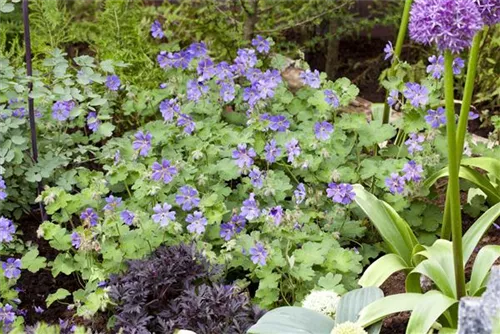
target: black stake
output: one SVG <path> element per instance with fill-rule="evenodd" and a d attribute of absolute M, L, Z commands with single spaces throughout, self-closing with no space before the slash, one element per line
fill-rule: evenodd
<path fill-rule="evenodd" d="M 28 0 L 23 0 L 22 5 L 23 13 L 24 33 L 26 65 L 27 71 L 27 76 L 29 77 L 28 88 L 30 94 L 32 90 L 32 83 L 31 79 L 32 75 L 32 64 L 31 43 L 29 21 L 29 13 Z M 38 162 L 38 157 L 37 138 L 35 118 L 34 109 L 34 103 L 33 98 L 28 96 L 28 103 L 29 119 L 31 136 L 32 156 L 33 161 L 36 163 Z M 41 214 L 42 221 L 46 220 L 46 216 L 44 208 L 42 202 L 40 202 L 40 206 Z M 42 191 L 42 184 L 40 181 L 38 184 L 38 195 L 40 195 Z"/>

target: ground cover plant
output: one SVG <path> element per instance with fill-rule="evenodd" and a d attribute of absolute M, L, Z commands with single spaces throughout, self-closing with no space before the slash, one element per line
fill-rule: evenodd
<path fill-rule="evenodd" d="M 381 76 L 381 85 L 387 92 L 386 103 L 371 104 L 369 112 L 356 112 L 359 90 L 347 77 L 333 78 L 300 60 L 282 55 L 284 41 L 243 29 L 250 37 L 221 53 L 221 40 L 201 34 L 195 39 L 174 35 L 156 7 L 131 3 L 130 19 L 140 21 L 138 26 L 127 25 L 121 33 L 131 37 L 115 48 L 123 50 L 137 43 L 143 50 L 132 58 L 102 46 L 102 53 L 70 55 L 61 48 L 68 35 L 56 30 L 71 23 L 57 3 L 32 2 L 34 24 L 40 28 L 42 14 L 54 18 L 44 23 L 53 32 L 51 44 L 35 45 L 33 76 L 28 77 L 22 59 L 23 49 L 13 41 L 0 58 L 0 319 L 3 332 L 77 332 L 172 333 L 179 329 L 203 333 L 266 333 L 273 328 L 281 333 L 308 329 L 302 318 L 317 317 L 321 332 L 380 332 L 383 318 L 394 312 L 413 311 L 407 331 L 444 327 L 457 330 L 456 302 L 465 294 L 480 295 L 499 250 L 496 244 L 479 249 L 467 287 L 463 267 L 499 215 L 498 117 L 471 107 L 476 70 L 484 37 L 498 21 L 500 6 L 496 1 L 451 0 L 405 1 L 398 40 L 382 50 L 388 70 Z M 404 60 L 401 52 L 408 23 L 411 40 L 438 46 L 423 67 Z M 421 30 L 428 11 L 436 11 L 435 20 L 448 20 L 451 14 L 467 21 L 466 25 L 451 26 L 452 39 L 447 32 Z M 384 297 L 378 287 L 398 270 L 406 273 L 407 294 Z M 66 282 L 31 300 L 27 276 Z M 492 133 L 479 143 L 466 129 L 478 119 L 492 124 Z M 462 239 L 460 191 L 468 197 L 463 209 L 471 216 L 479 217 Z M 99 19 L 106 20 L 129 7 L 124 1 L 112 1 Z M 37 126 L 38 158 L 31 153 L 30 119 Z M 420 275 L 426 275 L 435 285 L 432 292 L 421 294 Z M 20 3 L 0 1 L 0 12 L 11 13 Z M 436 302 L 435 313 L 417 307 L 422 300 Z M 455 119 L 453 91 L 460 92 L 458 126 Z M 80 10 L 84 4 L 78 2 L 63 10 Z M 43 323 L 53 311 L 60 320 Z M 454 277 L 434 274 L 439 271 L 456 273 Z M 33 118 L 29 118 L 31 98 L 34 103 Z M 296 72 L 295 82 L 285 73 Z"/>

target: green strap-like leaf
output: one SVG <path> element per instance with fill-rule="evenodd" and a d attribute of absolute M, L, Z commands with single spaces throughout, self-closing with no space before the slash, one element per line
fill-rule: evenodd
<path fill-rule="evenodd" d="M 385 297 L 370 304 L 361 311 L 357 323 L 364 327 L 365 327 L 375 323 L 383 319 L 387 316 L 394 313 L 413 310 L 423 299 L 424 295 L 416 293 L 406 293 L 402 294 L 397 294 Z"/>
<path fill-rule="evenodd" d="M 484 247 L 479 251 L 474 263 L 471 277 L 470 282 L 470 295 L 475 296 L 485 285 L 487 276 L 491 268 L 494 263 L 500 256 L 500 246 L 496 245 L 489 245 Z"/>
<path fill-rule="evenodd" d="M 489 209 L 478 219 L 476 221 L 463 236 L 463 242 L 464 264 L 467 262 L 478 243 L 483 236 L 490 227 L 500 215 L 500 202 Z"/>
<path fill-rule="evenodd" d="M 478 186 L 487 196 L 489 201 L 493 204 L 500 203 L 500 194 L 493 184 L 492 185 L 489 179 L 485 176 L 473 169 L 468 167 L 461 166 L 459 172 L 459 177 L 470 181 Z M 443 177 L 448 176 L 448 167 L 445 167 L 432 175 L 424 182 L 423 187 L 425 188 L 429 188 L 439 179 Z"/>
<path fill-rule="evenodd" d="M 434 323 L 449 307 L 458 302 L 457 300 L 444 295 L 438 291 L 431 291 L 422 296 L 424 297 L 417 306 L 413 310 L 407 327 L 406 332 L 410 334 L 415 333 L 427 333 L 431 328 Z"/>
<path fill-rule="evenodd" d="M 487 157 L 476 157 L 474 158 L 470 158 L 462 160 L 461 164 L 467 166 L 476 167 L 484 170 L 491 174 L 498 180 L 500 180 L 500 160 L 495 158 Z"/>
<path fill-rule="evenodd" d="M 299 307 L 279 307 L 267 313 L 253 326 L 246 332 L 249 334 L 330 334 L 335 324 L 334 320 L 320 313 L 307 309 Z"/>
<path fill-rule="evenodd" d="M 361 185 L 357 184 L 353 186 L 356 194 L 355 201 L 368 217 L 381 235 L 391 252 L 400 256 L 405 263 L 410 264 L 413 249 L 417 243 L 416 238 L 408 224 L 394 211 L 387 209 L 388 205 L 367 191 Z"/>
<path fill-rule="evenodd" d="M 378 287 L 390 276 L 394 273 L 401 270 L 408 269 L 408 266 L 399 255 L 395 254 L 387 254 L 377 260 L 370 265 L 366 270 L 360 279 L 358 284 L 363 287 L 370 287 L 368 286 Z"/>
<path fill-rule="evenodd" d="M 356 322 L 360 311 L 366 306 L 379 299 L 384 297 L 383 291 L 376 287 L 369 287 L 365 288 L 353 290 L 342 296 L 337 308 L 335 322 L 337 325 L 348 321 L 352 322 Z M 379 334 L 382 324 L 383 323 L 379 322 L 372 325 L 365 330 L 370 334 Z"/>
<path fill-rule="evenodd" d="M 447 296 L 451 298 L 455 298 L 456 294 L 456 290 L 455 283 L 453 275 L 450 275 L 451 272 L 445 272 L 438 262 L 432 259 L 428 259 L 421 262 L 409 275 L 409 277 L 413 275 L 425 275 L 434 282 L 439 289 L 441 291 Z"/>

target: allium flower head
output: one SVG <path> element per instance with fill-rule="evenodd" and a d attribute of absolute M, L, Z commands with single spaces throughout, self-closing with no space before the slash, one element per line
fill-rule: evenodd
<path fill-rule="evenodd" d="M 107 76 L 106 85 L 111 91 L 116 91 L 119 89 L 121 82 L 118 76 L 116 75 L 109 75 L 111 76 Z"/>
<path fill-rule="evenodd" d="M 4 180 L 0 174 L 0 201 L 3 200 L 5 200 L 7 197 L 7 193 L 5 192 L 6 188 L 7 188 Z"/>
<path fill-rule="evenodd" d="M 458 53 L 471 45 L 473 36 L 482 28 L 483 24 L 480 12 L 474 0 L 415 0 L 412 6 L 410 14 L 409 31 L 410 36 L 414 41 L 424 44 L 431 44 L 435 43 L 440 51 L 448 49 L 454 53 Z"/>
<path fill-rule="evenodd" d="M 182 186 L 180 189 L 180 194 L 176 195 L 175 199 L 177 204 L 181 206 L 182 210 L 187 211 L 188 211 L 198 206 L 200 200 L 198 196 L 198 192 L 195 188 L 188 186 Z"/>
<path fill-rule="evenodd" d="M 330 137 L 330 135 L 333 131 L 333 125 L 326 121 L 322 121 L 324 122 L 319 122 L 315 123 L 314 127 L 314 131 L 315 135 L 318 140 L 328 140 Z"/>
<path fill-rule="evenodd" d="M 335 325 L 330 334 L 368 334 L 359 324 L 348 321 Z"/>
<path fill-rule="evenodd" d="M 254 161 L 253 158 L 256 157 L 256 153 L 252 147 L 247 148 L 247 144 L 245 143 L 241 143 L 243 144 L 238 144 L 237 149 L 232 152 L 232 157 L 236 160 L 235 162 L 238 167 L 242 169 L 249 168 L 253 165 Z"/>
<path fill-rule="evenodd" d="M 97 114 L 94 112 L 89 112 L 89 113 L 87 116 L 87 125 L 90 130 L 94 133 L 97 132 L 101 124 L 101 121 L 97 118 Z"/>
<path fill-rule="evenodd" d="M 173 207 L 167 203 L 163 203 L 163 205 L 159 204 L 156 205 L 153 209 L 154 213 L 151 217 L 152 219 L 155 223 L 159 223 L 162 227 L 168 226 L 170 222 L 174 221 L 176 217 L 176 215 L 175 211 L 171 211 L 169 210 Z"/>
<path fill-rule="evenodd" d="M 432 110 L 432 109 L 427 111 L 427 115 L 424 117 L 427 123 L 433 128 L 438 128 L 442 125 L 446 124 L 446 120 L 445 109 L 442 107 L 438 107 L 437 110 Z"/>
<path fill-rule="evenodd" d="M 181 113 L 180 112 L 180 107 L 178 103 L 177 104 L 177 99 L 171 99 L 167 100 L 163 100 L 160 104 L 159 108 L 165 122 L 169 122 L 173 120 L 175 114 Z"/>
<path fill-rule="evenodd" d="M 425 106 L 428 102 L 428 95 L 429 91 L 428 90 L 425 86 L 409 82 L 411 83 L 406 83 L 406 88 L 403 92 L 404 96 L 408 99 L 413 106 L 417 108 L 421 106 Z"/>
<path fill-rule="evenodd" d="M 0 243 L 3 242 L 9 242 L 13 240 L 13 233 L 14 235 L 16 229 L 12 221 L 4 217 L 0 217 Z"/>
<path fill-rule="evenodd" d="M 302 203 L 305 199 L 306 195 L 306 191 L 305 187 L 303 183 L 299 183 L 296 189 L 294 192 L 295 201 L 297 205 Z"/>
<path fill-rule="evenodd" d="M 294 138 L 293 138 L 285 145 L 287 152 L 288 156 L 288 160 L 287 161 L 291 163 L 295 161 L 295 158 L 299 156 L 301 153 L 301 148 L 300 148 L 298 140 Z"/>
<path fill-rule="evenodd" d="M 169 160 L 163 159 L 161 164 L 157 162 L 154 162 L 152 168 L 153 172 L 151 176 L 153 180 L 158 181 L 162 180 L 165 184 L 167 184 L 171 182 L 173 178 L 173 176 L 177 174 L 177 169 L 175 166 L 171 166 L 171 164 Z"/>
<path fill-rule="evenodd" d="M 305 297 L 302 303 L 302 307 L 321 313 L 329 317 L 334 318 L 336 314 L 337 307 L 340 300 L 340 296 L 334 292 L 326 290 L 320 291 L 313 291 Z"/>
<path fill-rule="evenodd" d="M 403 178 L 408 181 L 418 182 L 421 181 L 422 177 L 423 170 L 422 165 L 417 164 L 415 161 L 412 160 L 410 161 L 404 165 L 402 170 L 404 173 Z"/>
<path fill-rule="evenodd" d="M 398 194 L 400 194 L 404 192 L 405 183 L 405 179 L 402 177 L 397 173 L 392 173 L 390 177 L 386 178 L 385 183 L 386 185 L 389 189 L 392 194 L 400 193 Z"/>
<path fill-rule="evenodd" d="M 352 185 L 344 183 L 338 184 L 333 182 L 329 184 L 327 190 L 327 197 L 331 198 L 333 202 L 346 205 L 351 203 L 354 200 L 355 196 Z"/>
<path fill-rule="evenodd" d="M 486 25 L 494 25 L 500 22 L 500 0 L 474 0 L 477 6 L 483 20 Z"/>
<path fill-rule="evenodd" d="M 266 264 L 266 260 L 268 255 L 268 253 L 266 249 L 262 243 L 258 242 L 257 242 L 254 247 L 250 248 L 249 252 L 251 256 L 251 261 L 255 264 L 259 264 L 263 266 Z"/>
<path fill-rule="evenodd" d="M 389 42 L 385 45 L 383 52 L 384 51 L 385 54 L 384 59 L 385 60 L 391 59 L 394 54 L 394 49 L 391 41 L 387 41 Z"/>
<path fill-rule="evenodd" d="M 340 104 L 338 97 L 334 91 L 329 89 L 325 90 L 324 89 L 325 100 L 328 104 L 334 108 L 338 108 Z"/>
<path fill-rule="evenodd" d="M 52 109 L 52 117 L 56 120 L 60 121 L 64 121 L 68 119 L 70 116 L 70 112 L 74 109 L 75 105 L 75 101 L 58 101 L 53 104 Z"/>
<path fill-rule="evenodd" d="M 199 235 L 203 234 L 204 233 L 207 223 L 207 219 L 204 217 L 200 211 L 196 211 L 192 214 L 188 214 L 186 220 L 186 222 L 191 223 L 187 226 L 187 230 L 191 233 L 195 233 Z"/>
<path fill-rule="evenodd" d="M 299 76 L 302 81 L 304 84 L 316 89 L 320 88 L 321 82 L 320 78 L 320 74 L 318 70 L 314 70 L 314 72 L 311 72 L 308 68 L 308 70 L 301 72 Z"/>
<path fill-rule="evenodd" d="M 241 215 L 247 220 L 252 220 L 259 217 L 261 212 L 259 210 L 257 201 L 255 199 L 255 195 L 254 193 L 250 193 L 249 198 L 243 201 L 241 209 Z"/>
<path fill-rule="evenodd" d="M 91 208 L 86 208 L 80 215 L 80 217 L 84 223 L 89 225 L 92 226 L 96 226 L 98 222 L 99 218 L 96 212 Z M 108 207 L 111 208 L 111 207 L 112 206 Z"/>
<path fill-rule="evenodd" d="M 4 276 L 9 279 L 14 279 L 19 277 L 21 273 L 21 259 L 9 258 L 5 261 L 7 262 L 2 262 L 2 268 L 4 272 Z"/>
<path fill-rule="evenodd" d="M 123 222 L 127 225 L 132 225 L 135 218 L 135 214 L 131 211 L 127 210 L 125 210 L 120 213 L 120 216 Z"/>
<path fill-rule="evenodd" d="M 265 156 L 266 160 L 270 163 L 271 163 L 275 162 L 278 157 L 279 157 L 281 153 L 281 149 L 277 147 L 277 143 L 273 138 L 271 141 L 266 144 L 264 149 L 266 153 Z"/>
<path fill-rule="evenodd" d="M 423 148 L 420 144 L 424 142 L 424 137 L 423 135 L 419 135 L 415 133 L 411 133 L 409 136 L 409 139 L 405 141 L 405 143 L 407 147 L 409 153 L 413 155 L 415 152 L 424 150 L 423 149 Z"/>
<path fill-rule="evenodd" d="M 143 156 L 147 156 L 151 148 L 151 144 L 152 134 L 148 131 L 145 135 L 143 131 L 139 131 L 134 135 L 135 137 L 135 141 L 134 141 L 132 146 L 134 150 L 139 151 L 139 155 Z"/>
<path fill-rule="evenodd" d="M 162 29 L 162 24 L 157 20 L 155 20 L 151 26 L 150 30 L 151 32 L 152 37 L 155 38 L 160 39 L 164 37 L 164 33 Z"/>
<path fill-rule="evenodd" d="M 257 35 L 252 41 L 252 46 L 254 46 L 259 53 L 265 53 L 267 54 L 270 50 L 270 43 L 266 39 L 259 35 Z"/>

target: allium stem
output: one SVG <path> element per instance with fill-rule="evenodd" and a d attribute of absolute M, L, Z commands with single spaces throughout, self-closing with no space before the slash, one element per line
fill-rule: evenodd
<path fill-rule="evenodd" d="M 450 50 L 445 50 L 444 73 L 445 103 L 446 108 L 447 124 L 448 160 L 449 175 L 447 196 L 450 202 L 450 211 L 452 235 L 452 240 L 456 287 L 457 295 L 457 300 L 465 295 L 465 279 L 463 261 L 462 238 L 462 223 L 461 216 L 458 169 L 456 128 L 455 121 L 454 98 L 454 85 L 453 62 L 453 56 Z"/>
<path fill-rule="evenodd" d="M 483 35 L 481 30 L 475 36 L 470 51 L 467 70 L 467 74 L 464 91 L 457 131 L 457 151 L 456 149 L 458 169 L 460 167 L 460 162 L 462 157 L 469 114 L 473 91 L 477 68 L 477 64 L 478 60 L 481 41 Z M 441 238 L 445 239 L 449 239 L 451 230 L 450 227 L 450 212 L 449 193 L 447 192 L 441 235 Z"/>
<path fill-rule="evenodd" d="M 389 75 L 393 75 L 394 71 L 396 65 L 399 60 L 405 38 L 407 32 L 411 6 L 413 1 L 411 0 L 406 0 L 399 29 L 392 62 L 391 67 L 389 71 Z M 387 98 L 389 94 L 389 91 L 387 91 L 385 100 L 383 118 L 381 123 L 386 124 L 389 122 L 390 114 L 390 107 L 387 102 Z"/>

